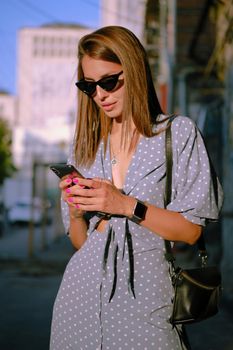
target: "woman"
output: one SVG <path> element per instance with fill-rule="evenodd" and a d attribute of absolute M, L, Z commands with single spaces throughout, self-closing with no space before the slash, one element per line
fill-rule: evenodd
<path fill-rule="evenodd" d="M 185 117 L 176 117 L 172 123 L 173 155 L 173 183 L 172 200 L 168 207 L 164 208 L 164 188 L 166 176 L 165 153 L 165 131 L 168 117 L 163 116 L 153 85 L 145 50 L 133 33 L 123 27 L 112 26 L 102 28 L 82 38 L 79 43 L 78 89 L 78 116 L 74 144 L 68 162 L 76 165 L 85 178 L 71 176 L 63 179 L 60 184 L 63 201 L 63 218 L 73 244 L 78 250 L 71 259 L 66 269 L 54 306 L 50 350 L 76 349 L 147 350 L 157 349 L 166 350 L 185 349 L 189 346 L 180 329 L 172 328 L 169 319 L 171 312 L 173 291 L 169 276 L 168 265 L 164 257 L 164 239 L 192 244 L 198 239 L 206 222 L 217 219 L 221 200 L 221 187 L 214 188 L 208 157 L 200 134 L 193 122 Z M 215 200 L 217 191 L 218 197 L 218 206 Z M 85 220 L 88 212 L 90 221 Z"/>

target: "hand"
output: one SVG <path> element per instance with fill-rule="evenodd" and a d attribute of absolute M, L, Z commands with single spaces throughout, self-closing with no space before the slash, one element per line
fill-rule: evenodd
<path fill-rule="evenodd" d="M 76 207 L 76 206 L 73 202 L 69 200 L 71 196 L 69 192 L 70 186 L 74 186 L 75 180 L 74 181 L 74 176 L 70 175 L 67 176 L 62 178 L 62 179 L 60 182 L 59 186 L 61 190 L 62 199 L 68 204 L 70 209 L 70 213 L 73 218 L 79 218 L 83 216 L 84 212 Z M 77 181 L 78 181 L 77 177 L 76 180 Z M 79 187 L 78 185 L 75 186 Z"/>
<path fill-rule="evenodd" d="M 77 184 L 73 186 L 66 189 L 66 196 L 68 192 L 67 202 L 74 204 L 73 205 L 80 210 L 85 211 L 97 211 L 104 212 L 109 214 L 129 216 L 132 214 L 133 209 L 136 200 L 132 197 L 127 196 L 121 193 L 110 181 L 102 179 L 97 178 L 91 179 L 86 179 L 76 178 L 72 180 Z"/>

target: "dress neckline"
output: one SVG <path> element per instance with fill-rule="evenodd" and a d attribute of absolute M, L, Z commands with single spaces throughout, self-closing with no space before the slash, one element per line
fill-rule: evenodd
<path fill-rule="evenodd" d="M 137 144 L 129 162 L 128 167 L 126 171 L 124 180 L 123 187 L 121 188 L 117 188 L 123 193 L 125 193 L 124 188 L 125 190 L 128 181 L 129 175 L 131 171 L 133 163 L 140 147 L 141 147 L 142 141 L 144 139 L 146 139 L 144 137 L 140 135 Z M 105 164 L 107 167 L 108 178 L 113 182 L 112 169 L 113 166 L 111 162 L 111 154 L 110 139 L 110 135 L 109 133 L 108 137 L 106 155 L 106 162 Z"/>

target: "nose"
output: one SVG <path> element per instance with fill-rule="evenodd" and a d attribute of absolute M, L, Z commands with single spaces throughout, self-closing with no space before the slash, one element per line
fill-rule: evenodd
<path fill-rule="evenodd" d="M 100 100 L 104 100 L 108 95 L 109 93 L 98 85 L 96 87 L 96 95 Z"/>

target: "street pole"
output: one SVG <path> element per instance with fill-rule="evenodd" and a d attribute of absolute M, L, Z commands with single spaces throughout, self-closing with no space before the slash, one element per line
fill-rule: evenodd
<path fill-rule="evenodd" d="M 29 226 L 28 241 L 28 257 L 31 258 L 34 256 L 34 219 L 33 221 L 34 215 L 34 199 L 35 195 L 36 175 L 36 165 L 35 161 L 33 161 L 32 166 L 32 186 L 31 197 L 30 216 Z"/>
<path fill-rule="evenodd" d="M 177 14 L 176 16 L 177 9 L 177 5 L 176 0 L 168 0 L 168 5 L 167 28 L 167 48 L 169 68 L 168 83 L 168 110 L 169 114 L 174 112 L 175 102 L 175 93 L 176 77 L 175 79 L 176 71 L 176 48 L 177 42 L 176 38 L 177 20 Z"/>
<path fill-rule="evenodd" d="M 45 250 L 47 247 L 47 239 L 46 235 L 47 223 L 47 216 L 46 197 L 47 179 L 47 164 L 42 164 L 42 171 L 43 175 L 42 190 L 42 196 L 43 196 L 42 200 L 43 210 L 43 214 L 41 226 L 41 250 Z"/>
<path fill-rule="evenodd" d="M 233 103 L 232 105 L 233 97 L 233 64 L 227 72 L 226 77 L 226 89 L 225 102 L 224 125 L 223 135 L 224 139 L 224 181 L 223 185 L 225 192 L 225 197 L 223 210 L 222 215 L 222 223 L 223 235 L 222 239 L 223 251 L 222 261 L 221 268 L 222 266 L 223 284 L 223 293 L 225 298 L 233 305 L 233 261 L 232 257 L 233 247 L 233 234 L 232 236 L 233 228 L 233 188 L 232 184 L 233 172 Z"/>

